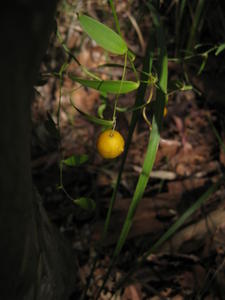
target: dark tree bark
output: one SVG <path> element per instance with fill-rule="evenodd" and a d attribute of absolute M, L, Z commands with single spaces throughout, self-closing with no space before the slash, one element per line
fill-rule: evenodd
<path fill-rule="evenodd" d="M 31 1 L 25 0 L 16 0 L 9 6 L 2 4 L 0 22 L 1 34 L 0 67 L 1 65 L 0 82 L 1 104 L 0 113 L 0 175 L 0 234 L 1 238 L 0 245 L 0 300 L 36 299 L 55 300 L 68 299 L 73 284 L 75 280 L 73 262 L 70 251 L 48 221 L 37 195 L 32 186 L 32 182 L 30 162 L 30 133 L 31 129 L 30 116 L 30 109 L 34 85 L 42 58 L 46 50 L 50 34 L 53 28 L 56 0 L 36 0 Z"/>

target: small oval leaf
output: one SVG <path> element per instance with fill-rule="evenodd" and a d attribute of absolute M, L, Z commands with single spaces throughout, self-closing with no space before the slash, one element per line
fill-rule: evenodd
<path fill-rule="evenodd" d="M 83 197 L 73 200 L 74 203 L 84 209 L 87 210 L 91 211 L 95 210 L 96 206 L 96 204 L 93 199 L 88 198 L 84 197 Z"/>
<path fill-rule="evenodd" d="M 78 166 L 84 163 L 88 160 L 88 155 L 84 154 L 82 155 L 73 155 L 62 161 L 65 165 L 75 167 L 73 166 Z"/>
<path fill-rule="evenodd" d="M 128 50 L 127 46 L 124 40 L 115 32 L 111 29 L 105 25 L 94 19 L 86 15 L 82 15 L 84 14 L 78 16 L 79 21 L 82 28 L 92 39 L 96 41 L 96 43 L 106 50 L 114 54 L 122 55 L 126 53 Z"/>
<path fill-rule="evenodd" d="M 92 88 L 101 91 L 99 92 L 104 92 L 109 93 L 116 94 L 120 93 L 121 94 L 127 93 L 137 89 L 139 86 L 139 82 L 128 81 L 124 81 L 122 82 L 119 80 L 114 80 L 116 81 L 110 80 L 101 81 L 95 80 L 89 80 L 77 77 L 70 74 L 71 75 L 69 75 L 72 80 L 77 82 L 81 84 L 86 87 Z"/>

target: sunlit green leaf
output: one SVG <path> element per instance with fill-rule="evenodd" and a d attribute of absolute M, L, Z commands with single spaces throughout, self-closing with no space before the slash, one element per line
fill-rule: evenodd
<path fill-rule="evenodd" d="M 102 120 L 103 118 L 103 113 L 106 108 L 106 105 L 107 104 L 103 103 L 98 107 L 98 115 Z"/>
<path fill-rule="evenodd" d="M 69 75 L 72 80 L 77 82 L 86 87 L 92 88 L 100 91 L 101 92 L 116 94 L 120 93 L 121 94 L 127 93 L 137 89 L 139 86 L 139 82 L 128 81 L 124 81 L 122 82 L 119 80 L 114 80 L 116 81 L 110 80 L 99 81 L 97 80 L 89 80 L 77 77 L 70 74 L 71 75 Z"/>
<path fill-rule="evenodd" d="M 73 155 L 64 160 L 63 161 L 64 164 L 68 166 L 78 166 L 84 163 L 88 160 L 88 155 L 84 154 L 82 155 Z"/>
<path fill-rule="evenodd" d="M 106 50 L 114 54 L 122 55 L 126 53 L 128 50 L 127 46 L 124 40 L 115 32 L 111 29 L 105 25 L 94 19 L 88 16 L 80 14 L 78 18 L 81 26 L 84 31 L 94 40 L 96 41 L 96 43 Z"/>
<path fill-rule="evenodd" d="M 93 199 L 88 198 L 84 197 L 80 197 L 82 198 L 75 199 L 73 202 L 77 205 L 86 210 L 92 211 L 95 210 L 96 206 L 96 204 Z"/>

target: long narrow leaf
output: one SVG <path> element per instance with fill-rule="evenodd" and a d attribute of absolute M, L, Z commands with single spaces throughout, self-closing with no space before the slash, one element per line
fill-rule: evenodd
<path fill-rule="evenodd" d="M 160 139 L 160 133 L 162 125 L 163 114 L 163 110 L 165 105 L 166 97 L 167 86 L 168 70 L 168 61 L 165 43 L 162 26 L 161 27 L 160 19 L 156 11 L 154 9 L 153 16 L 157 31 L 157 45 L 160 50 L 158 70 L 159 82 L 159 87 L 161 87 L 157 90 L 156 103 L 156 111 L 153 117 L 152 126 L 152 130 L 150 136 L 148 147 L 141 174 L 140 174 L 133 198 L 127 214 L 127 216 L 122 229 L 121 234 L 117 243 L 116 248 L 114 252 L 114 259 L 118 256 L 124 244 L 133 222 L 133 218 L 136 211 L 138 205 L 144 193 L 151 172 L 153 167 L 157 152 Z"/>
<path fill-rule="evenodd" d="M 149 255 L 153 253 L 157 250 L 171 237 L 175 234 L 178 230 L 191 216 L 193 214 L 205 203 L 214 192 L 218 189 L 220 185 L 224 180 L 224 176 L 221 177 L 216 183 L 211 186 L 210 187 L 207 191 L 200 196 L 195 203 L 191 206 L 180 216 L 176 222 L 169 227 L 167 231 L 163 234 L 144 255 L 138 258 L 129 272 L 119 283 L 115 289 L 116 291 L 120 288 L 145 260 Z"/>
<path fill-rule="evenodd" d="M 161 237 L 150 249 L 145 255 L 144 257 L 148 256 L 155 251 L 167 240 L 177 231 L 192 214 L 197 211 L 206 200 L 216 191 L 224 178 L 223 178 L 219 180 L 208 189 L 190 208 L 186 210 L 183 214 Z"/>
<path fill-rule="evenodd" d="M 198 28 L 201 18 L 202 13 L 204 8 L 205 2 L 205 0 L 198 0 L 198 2 L 196 6 L 194 17 L 190 31 L 190 32 L 187 45 L 187 51 L 190 51 L 193 46 L 195 41 L 195 37 L 198 30 Z"/>
<path fill-rule="evenodd" d="M 96 80 L 89 80 L 77 77 L 70 74 L 71 75 L 69 75 L 72 80 L 77 82 L 81 84 L 86 87 L 92 88 L 100 91 L 100 92 L 116 94 L 120 93 L 121 94 L 127 93 L 136 90 L 139 86 L 139 82 L 127 81 L 123 81 L 122 84 L 120 80 L 114 80 L 116 81 L 110 80 L 106 80 L 102 81 Z"/>
<path fill-rule="evenodd" d="M 94 116 L 92 116 L 80 110 L 72 101 L 72 99 L 70 99 L 70 102 L 73 107 L 86 119 L 89 121 L 98 125 L 102 125 L 103 126 L 112 128 L 113 126 L 113 121 L 109 120 L 101 119 Z"/>
<path fill-rule="evenodd" d="M 126 53 L 128 50 L 127 45 L 123 39 L 115 32 L 111 29 L 105 25 L 90 17 L 85 15 L 79 15 L 79 21 L 83 29 L 92 39 L 96 41 L 96 43 L 106 50 L 114 54 L 122 55 Z"/>

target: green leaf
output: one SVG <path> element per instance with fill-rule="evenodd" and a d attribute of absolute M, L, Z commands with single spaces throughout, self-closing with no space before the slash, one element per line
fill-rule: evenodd
<path fill-rule="evenodd" d="M 137 89 L 139 86 L 139 82 L 128 81 L 124 81 L 116 80 L 115 81 L 111 80 L 100 81 L 96 80 L 89 80 L 77 77 L 70 74 L 69 77 L 70 75 L 71 80 L 75 81 L 86 87 L 92 88 L 100 91 L 101 92 L 116 94 L 120 93 L 121 94 L 127 93 Z"/>
<path fill-rule="evenodd" d="M 52 137 L 57 138 L 55 139 L 59 139 L 59 132 L 54 121 L 49 113 L 47 111 L 47 115 L 48 119 L 45 122 L 45 127 Z"/>
<path fill-rule="evenodd" d="M 106 50 L 114 54 L 122 55 L 126 53 L 128 50 L 127 46 L 124 40 L 115 32 L 111 29 L 105 25 L 92 18 L 85 15 L 79 15 L 78 19 L 82 28 L 92 39 L 96 41 L 96 43 Z"/>
<path fill-rule="evenodd" d="M 102 119 L 104 118 L 103 113 L 105 110 L 107 106 L 107 93 L 101 93 L 100 97 L 101 103 L 101 104 L 98 108 L 98 116 Z"/>
<path fill-rule="evenodd" d="M 190 85 L 186 85 L 186 83 L 182 81 L 178 80 L 173 80 L 169 82 L 169 88 L 168 88 L 170 93 L 174 91 L 180 90 L 181 91 L 193 90 L 192 89 L 194 88 Z"/>
<path fill-rule="evenodd" d="M 204 54 L 206 55 L 203 55 L 203 59 L 200 67 L 198 71 L 197 75 L 199 75 L 204 71 L 208 58 L 208 54 Z"/>
<path fill-rule="evenodd" d="M 101 119 L 103 119 L 103 113 L 106 108 L 106 104 L 105 103 L 101 104 L 98 108 L 98 114 Z"/>
<path fill-rule="evenodd" d="M 88 159 L 89 158 L 88 155 L 84 154 L 82 155 L 73 155 L 64 160 L 63 161 L 64 164 L 68 166 L 78 166 L 86 162 Z"/>
<path fill-rule="evenodd" d="M 96 204 L 93 199 L 84 197 L 83 197 L 73 200 L 74 203 L 82 208 L 86 210 L 92 211 L 95 210 L 96 206 Z"/>
<path fill-rule="evenodd" d="M 225 50 L 225 43 L 224 43 L 220 45 L 217 50 L 215 54 L 216 56 L 220 54 L 221 52 Z"/>
<path fill-rule="evenodd" d="M 100 125 L 104 126 L 108 128 L 112 128 L 113 126 L 113 121 L 111 120 L 107 120 L 98 118 L 94 116 L 92 116 L 82 111 L 78 108 L 75 105 L 72 101 L 71 97 L 70 99 L 70 102 L 73 107 L 86 119 L 89 121 L 98 125 Z"/>

